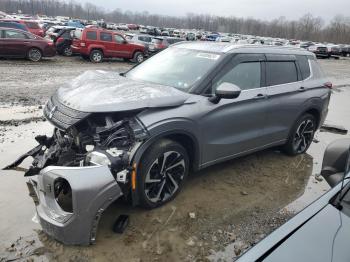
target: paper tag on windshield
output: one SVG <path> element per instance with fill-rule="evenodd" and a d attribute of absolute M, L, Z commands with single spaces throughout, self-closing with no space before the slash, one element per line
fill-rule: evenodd
<path fill-rule="evenodd" d="M 195 56 L 202 58 L 204 58 L 212 60 L 217 60 L 220 56 L 218 54 L 204 53 L 199 53 Z"/>

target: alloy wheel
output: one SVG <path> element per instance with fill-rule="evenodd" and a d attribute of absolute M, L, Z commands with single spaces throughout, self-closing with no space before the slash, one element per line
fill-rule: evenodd
<path fill-rule="evenodd" d="M 149 169 L 146 176 L 144 186 L 145 194 L 149 201 L 154 202 L 152 203 L 164 202 L 173 196 L 178 190 L 180 185 L 184 178 L 186 168 L 185 163 L 184 157 L 179 152 L 173 151 L 169 151 L 164 153 L 154 160 Z"/>
<path fill-rule="evenodd" d="M 94 52 L 92 56 L 93 60 L 93 61 L 98 62 L 100 62 L 102 59 L 102 55 L 98 52 Z"/>
<path fill-rule="evenodd" d="M 34 49 L 30 49 L 28 55 L 29 59 L 34 62 L 36 62 L 40 60 L 42 56 L 40 50 L 33 48 Z"/>
<path fill-rule="evenodd" d="M 298 153 L 302 153 L 308 148 L 312 141 L 315 130 L 314 123 L 311 119 L 306 119 L 300 123 L 299 127 L 298 127 L 293 140 L 293 146 L 294 150 Z"/>
<path fill-rule="evenodd" d="M 139 54 L 137 57 L 137 62 L 139 63 L 143 62 L 144 58 L 142 54 Z"/>
<path fill-rule="evenodd" d="M 72 49 L 69 47 L 65 47 L 63 52 L 65 56 L 71 56 L 72 54 Z"/>

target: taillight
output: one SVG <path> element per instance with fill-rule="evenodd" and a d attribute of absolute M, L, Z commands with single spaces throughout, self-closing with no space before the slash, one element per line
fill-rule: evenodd
<path fill-rule="evenodd" d="M 47 41 L 47 42 L 49 46 L 53 46 L 55 44 L 51 41 Z"/>
<path fill-rule="evenodd" d="M 323 84 L 325 85 L 324 86 L 330 89 L 332 89 L 333 86 L 331 82 L 327 82 Z"/>

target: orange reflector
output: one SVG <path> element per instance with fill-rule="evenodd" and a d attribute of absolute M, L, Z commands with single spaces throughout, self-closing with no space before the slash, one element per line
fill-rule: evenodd
<path fill-rule="evenodd" d="M 132 190 L 135 191 L 136 189 L 136 163 L 133 164 L 133 165 L 131 177 Z"/>

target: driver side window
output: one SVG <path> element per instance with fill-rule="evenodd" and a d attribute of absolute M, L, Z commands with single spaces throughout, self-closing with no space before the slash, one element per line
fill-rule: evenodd
<path fill-rule="evenodd" d="M 119 44 L 125 43 L 124 42 L 125 40 L 122 36 L 118 35 L 114 35 L 115 41 Z"/>
<path fill-rule="evenodd" d="M 221 84 L 225 82 L 231 83 L 236 85 L 243 90 L 253 89 L 261 87 L 261 67 L 260 62 L 246 62 L 238 64 L 231 69 L 227 71 L 224 75 L 220 75 L 213 80 L 212 89 L 212 94 L 214 94 L 217 87 Z"/>

